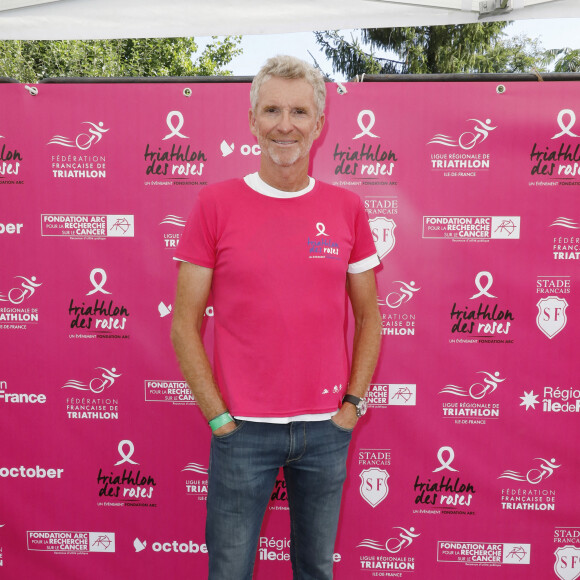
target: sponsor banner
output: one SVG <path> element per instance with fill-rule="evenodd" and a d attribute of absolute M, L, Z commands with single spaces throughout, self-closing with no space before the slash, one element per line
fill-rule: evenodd
<path fill-rule="evenodd" d="M 155 500 L 157 496 L 156 491 L 158 480 L 141 467 L 139 463 L 132 458 L 135 452 L 135 446 L 131 440 L 121 440 L 118 445 L 118 454 L 122 458 L 111 467 L 100 467 L 97 476 L 97 507 L 157 507 Z"/>
<path fill-rule="evenodd" d="M 439 541 L 437 545 L 437 562 L 444 562 L 461 563 L 467 565 L 473 565 L 488 566 L 512 564 L 515 565 L 530 565 L 531 544 L 505 543 L 478 542 L 454 541 Z"/>
<path fill-rule="evenodd" d="M 176 381 L 162 380 L 146 380 L 144 385 L 145 387 L 145 401 L 152 402 L 163 402 L 177 404 L 197 404 L 190 389 L 185 381 L 181 380 Z"/>
<path fill-rule="evenodd" d="M 416 406 L 416 394 L 417 386 L 414 384 L 380 384 L 372 383 L 369 388 L 365 397 L 367 401 L 369 408 L 385 408 L 389 406 Z"/>
<path fill-rule="evenodd" d="M 559 544 L 567 544 L 577 546 L 579 553 L 580 551 L 580 527 L 556 527 L 554 531 L 554 543 Z"/>
<path fill-rule="evenodd" d="M 408 528 L 398 526 L 393 528 L 391 536 L 386 539 L 376 540 L 372 538 L 364 538 L 357 546 L 361 551 L 359 558 L 361 571 L 372 572 L 371 576 L 395 576 L 400 577 L 399 572 L 416 572 L 414 549 L 409 549 L 420 535 L 413 526 Z M 385 572 L 377 572 L 378 569 Z"/>
<path fill-rule="evenodd" d="M 186 495 L 191 496 L 200 501 L 207 501 L 208 483 L 208 469 L 201 464 L 190 462 L 180 471 L 186 475 L 185 484 L 185 491 Z"/>
<path fill-rule="evenodd" d="M 8 389 L 8 382 L 0 379 L 0 406 L 25 405 L 31 404 L 33 405 L 37 404 L 44 405 L 47 401 L 47 396 L 43 393 L 32 393 L 10 392 Z"/>
<path fill-rule="evenodd" d="M 452 419 L 455 425 L 485 425 L 487 420 L 496 420 L 500 418 L 501 404 L 493 401 L 498 399 L 497 395 L 492 395 L 506 379 L 497 371 L 493 373 L 479 370 L 477 380 L 468 385 L 462 385 L 448 384 L 439 391 L 439 395 L 444 395 L 444 400 L 442 404 L 442 417 L 446 419 Z"/>
<path fill-rule="evenodd" d="M 44 284 L 34 275 L 15 275 L 12 282 L 7 282 L 4 292 L 0 286 L 0 329 L 9 330 L 27 330 L 35 326 L 39 323 L 40 319 L 39 309 L 31 305 L 35 303 L 38 289 Z"/>
<path fill-rule="evenodd" d="M 536 405 L 539 405 L 538 409 L 543 413 L 580 413 L 580 389 L 574 388 L 556 387 L 546 386 L 536 394 L 533 388 L 529 391 L 524 390 L 524 394 L 520 397 L 521 401 L 520 406 L 524 406 L 526 411 L 530 410 L 536 410 Z M 542 397 L 540 402 L 539 397 Z"/>
<path fill-rule="evenodd" d="M 115 553 L 115 533 L 109 532 L 82 532 L 60 531 L 27 531 L 27 542 L 28 550 L 33 551 L 41 551 L 59 553 L 91 553 L 95 552 L 108 553 Z"/>
<path fill-rule="evenodd" d="M 453 241 L 463 241 L 516 240 L 520 239 L 520 216 L 423 216 L 423 239 L 449 239 Z"/>
<path fill-rule="evenodd" d="M 134 215 L 128 215 L 65 214 L 41 214 L 41 236 L 46 237 L 60 237 L 65 236 L 70 238 L 91 239 L 103 239 L 109 237 L 134 237 Z"/>
<path fill-rule="evenodd" d="M 557 497 L 556 490 L 549 485 L 560 477 L 562 464 L 557 463 L 555 458 L 547 459 L 537 456 L 524 470 L 506 469 L 498 477 L 502 485 L 500 500 L 502 510 L 518 512 L 522 511 L 541 512 L 549 512 L 556 511 L 556 501 Z"/>
<path fill-rule="evenodd" d="M 384 124 L 385 115 L 383 111 L 367 109 L 362 109 L 356 115 L 349 111 L 348 130 L 352 132 L 351 138 L 345 137 L 334 143 L 330 150 L 330 162 L 333 168 L 334 179 L 333 184 L 343 187 L 354 187 L 367 186 L 374 187 L 397 186 L 398 168 L 400 156 L 389 144 L 388 130 Z"/>
<path fill-rule="evenodd" d="M 170 185 L 193 186 L 202 186 L 208 183 L 205 176 L 213 158 L 199 140 L 194 138 L 192 123 L 192 112 L 185 114 L 179 110 L 173 110 L 168 112 L 165 118 L 165 126 L 158 131 L 156 135 L 151 134 L 150 139 L 144 146 L 143 157 L 145 186 L 165 186 Z"/>
<path fill-rule="evenodd" d="M 160 554 L 173 554 L 177 553 L 182 554 L 207 554 L 207 547 L 205 543 L 199 543 L 191 540 L 187 541 L 181 541 L 177 540 L 169 541 L 151 541 L 144 539 L 135 538 L 133 545 L 136 553 L 142 552 L 148 550 Z"/>

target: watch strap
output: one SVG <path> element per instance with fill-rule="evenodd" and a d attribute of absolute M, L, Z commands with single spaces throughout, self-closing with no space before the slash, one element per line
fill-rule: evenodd
<path fill-rule="evenodd" d="M 345 394 L 342 399 L 342 403 L 347 402 L 348 402 L 356 406 L 358 406 L 362 399 L 353 395 L 347 394 Z"/>

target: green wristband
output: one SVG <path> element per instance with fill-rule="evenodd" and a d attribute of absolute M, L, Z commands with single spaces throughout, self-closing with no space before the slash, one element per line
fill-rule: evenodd
<path fill-rule="evenodd" d="M 221 427 L 226 424 L 230 422 L 235 421 L 234 420 L 230 413 L 227 411 L 215 417 L 209 421 L 209 425 L 213 433 L 214 432 Z"/>

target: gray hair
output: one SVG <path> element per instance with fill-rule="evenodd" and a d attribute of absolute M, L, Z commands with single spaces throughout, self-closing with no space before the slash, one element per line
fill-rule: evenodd
<path fill-rule="evenodd" d="M 250 95 L 251 107 L 254 112 L 258 101 L 259 91 L 263 83 L 273 77 L 288 79 L 302 79 L 306 81 L 313 87 L 314 93 L 314 98 L 317 109 L 318 117 L 322 115 L 325 107 L 326 93 L 325 81 L 320 72 L 310 64 L 302 60 L 292 56 L 284 55 L 280 55 L 269 58 L 254 78 L 251 86 Z"/>

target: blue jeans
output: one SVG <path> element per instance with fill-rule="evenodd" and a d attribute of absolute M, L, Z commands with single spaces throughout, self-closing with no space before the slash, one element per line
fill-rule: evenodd
<path fill-rule="evenodd" d="M 236 430 L 221 437 L 212 436 L 210 456 L 206 530 L 206 540 L 209 556 L 209 580 L 251 580 L 262 522 L 280 467 L 283 467 L 289 504 L 291 526 L 290 535 L 290 556 L 295 580 L 330 580 L 332 576 L 333 554 L 339 515 L 343 484 L 346 477 L 346 458 L 352 433 L 331 421 L 295 422 L 286 425 L 239 421 Z"/>

